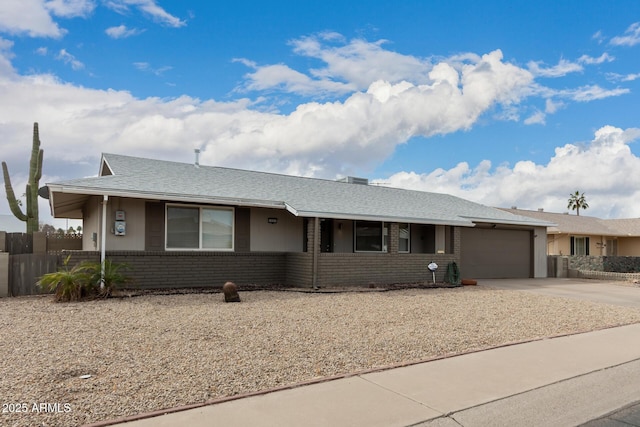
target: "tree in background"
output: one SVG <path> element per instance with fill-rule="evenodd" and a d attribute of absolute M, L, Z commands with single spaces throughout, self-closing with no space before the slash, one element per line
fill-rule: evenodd
<path fill-rule="evenodd" d="M 39 181 L 42 175 L 43 151 L 40 146 L 38 123 L 34 123 L 33 134 L 33 141 L 29 171 L 29 178 L 26 187 L 25 198 L 26 196 L 26 213 L 22 212 L 20 200 L 16 199 L 14 191 L 12 187 L 6 162 L 2 161 L 2 166 L 6 193 L 10 208 L 15 217 L 22 221 L 26 222 L 26 232 L 30 234 L 39 230 L 38 193 L 39 185 Z"/>
<path fill-rule="evenodd" d="M 584 193 L 579 193 L 579 190 L 574 193 L 570 194 L 570 198 L 568 199 L 568 203 L 567 208 L 572 210 L 576 210 L 577 216 L 579 216 L 580 209 L 587 209 L 589 206 L 586 200 Z"/>
<path fill-rule="evenodd" d="M 52 235 L 56 233 L 56 231 L 55 227 L 49 224 L 43 224 L 42 226 L 41 224 L 40 230 L 48 235 Z"/>

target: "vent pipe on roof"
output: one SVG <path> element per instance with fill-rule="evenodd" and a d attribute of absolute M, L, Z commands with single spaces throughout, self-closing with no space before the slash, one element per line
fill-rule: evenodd
<path fill-rule="evenodd" d="M 198 148 L 194 149 L 195 155 L 195 161 L 194 165 L 197 169 L 199 166 L 199 161 L 200 149 L 196 149 Z"/>

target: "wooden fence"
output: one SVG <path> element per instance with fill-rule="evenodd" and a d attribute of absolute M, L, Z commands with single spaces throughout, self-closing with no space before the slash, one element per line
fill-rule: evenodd
<path fill-rule="evenodd" d="M 20 233 L 10 233 L 0 232 L 0 251 L 9 252 L 8 263 L 8 292 L 10 296 L 33 295 L 43 293 L 35 284 L 43 274 L 57 271 L 60 263 L 60 257 L 59 252 L 63 250 L 82 250 L 82 235 L 47 235 L 41 232 L 32 234 Z"/>
<path fill-rule="evenodd" d="M 4 248 L 0 248 L 12 255 L 27 254 L 33 253 L 33 235 L 25 233 L 6 233 Z"/>
<path fill-rule="evenodd" d="M 43 274 L 57 271 L 59 255 L 55 254 L 20 254 L 9 256 L 9 286 L 10 296 L 15 296 L 32 295 L 46 293 L 40 290 L 35 284 Z"/>

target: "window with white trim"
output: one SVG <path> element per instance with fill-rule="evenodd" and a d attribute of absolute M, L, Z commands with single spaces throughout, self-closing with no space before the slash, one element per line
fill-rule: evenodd
<path fill-rule="evenodd" d="M 355 221 L 354 234 L 354 247 L 356 252 L 387 252 L 388 227 L 386 223 L 375 221 Z"/>
<path fill-rule="evenodd" d="M 234 239 L 234 208 L 211 207 L 182 205 L 167 205 L 166 218 L 166 249 L 204 250 L 215 250 L 232 251 Z"/>

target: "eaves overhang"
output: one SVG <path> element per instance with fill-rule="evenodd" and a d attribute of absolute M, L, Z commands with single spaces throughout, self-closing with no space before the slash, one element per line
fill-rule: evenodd
<path fill-rule="evenodd" d="M 530 221 L 522 219 L 513 219 L 515 220 L 500 218 L 488 218 L 478 217 L 464 216 L 464 217 L 475 223 L 491 223 L 509 225 L 531 226 L 536 227 L 549 227 L 556 226 L 556 224 L 544 221 Z"/>
<path fill-rule="evenodd" d="M 188 195 L 164 192 L 157 192 L 135 191 L 116 189 L 110 189 L 106 188 L 102 189 L 53 184 L 48 184 L 50 195 L 50 205 L 53 217 L 55 214 L 56 202 L 55 204 L 56 193 L 61 194 L 72 194 L 88 196 L 103 196 L 129 198 L 187 203 L 213 204 L 252 207 L 262 207 L 276 209 L 285 209 L 284 202 L 269 200 L 263 200 L 236 198 L 214 197 L 203 195 Z"/>
<path fill-rule="evenodd" d="M 407 217 L 370 214 L 358 214 L 343 212 L 311 211 L 296 209 L 285 202 L 286 209 L 294 215 L 299 217 L 322 218 L 344 220 L 352 220 L 373 221 L 390 222 L 437 225 L 443 225 L 467 227 L 473 227 L 476 225 L 473 222 L 462 219 L 441 219 L 425 218 Z"/>

